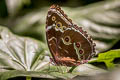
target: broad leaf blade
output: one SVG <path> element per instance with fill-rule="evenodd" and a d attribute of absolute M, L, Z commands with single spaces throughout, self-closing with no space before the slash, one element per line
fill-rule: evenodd
<path fill-rule="evenodd" d="M 90 64 L 84 64 L 80 65 L 73 71 L 79 74 L 78 75 L 92 76 L 97 74 L 106 73 L 107 71 L 103 69 L 102 69 Z"/>
<path fill-rule="evenodd" d="M 59 71 L 56 66 L 50 65 L 50 60 L 49 62 L 48 56 L 45 56 L 46 48 L 45 44 L 39 41 L 35 40 L 31 38 L 18 36 L 10 32 L 7 28 L 0 26 L 0 58 L 0 80 L 5 80 L 11 78 L 22 76 L 26 77 L 26 76 L 42 78 L 56 79 L 60 78 L 65 79 L 70 79 L 76 75 L 77 74 L 65 73 L 59 72 Z M 66 67 L 63 67 L 62 70 L 66 70 Z"/>
<path fill-rule="evenodd" d="M 22 37 L 12 34 L 7 28 L 3 27 L 0 26 L 0 78 L 3 78 L 2 76 L 5 75 L 9 75 L 5 77 L 8 78 L 13 76 L 16 75 L 11 72 L 17 71 L 18 72 L 17 77 L 19 74 L 19 76 L 25 72 L 25 73 L 29 74 L 29 71 L 34 71 L 34 74 L 37 70 L 38 71 L 42 70 L 43 67 L 48 65 L 50 63 L 45 61 L 44 60 L 44 59 L 46 48 L 45 44 L 36 40 L 32 39 L 33 38 Z M 43 73 L 42 75 L 47 75 Z M 23 72 L 23 73 L 20 72 L 24 71 Z M 7 74 L 4 74 L 5 73 Z M 0 79 L 1 80 L 3 79 Z"/>
<path fill-rule="evenodd" d="M 0 55 L 1 62 L 0 62 L 2 66 L 8 66 L 12 68 L 12 69 L 23 70 L 27 71 L 31 71 L 32 67 L 35 65 L 35 61 L 38 62 L 43 59 L 41 58 L 44 57 L 43 54 L 45 50 L 45 46 L 44 44 L 33 39 L 32 39 L 25 37 L 19 37 L 15 35 L 8 31 L 10 30 L 6 29 L 2 28 L 4 27 L 0 27 L 0 33 L 1 37 L 0 42 L 1 46 L 0 44 L 0 50 L 1 54 L 0 52 L 1 57 Z M 7 60 L 4 60 L 5 59 Z"/>

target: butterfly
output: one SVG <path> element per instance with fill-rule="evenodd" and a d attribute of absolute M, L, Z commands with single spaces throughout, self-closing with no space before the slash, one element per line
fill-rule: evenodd
<path fill-rule="evenodd" d="M 82 29 L 82 27 L 78 27 L 77 25 L 72 22 L 72 20 L 67 17 L 67 16 L 61 8 L 57 5 L 52 5 L 48 11 L 47 17 L 46 20 L 46 37 L 49 49 L 51 53 L 53 58 L 51 58 L 51 61 L 57 65 L 69 66 L 70 67 L 74 66 L 78 66 L 78 65 L 86 63 L 88 59 L 89 60 L 95 53 L 95 43 L 93 43 L 93 41 L 91 37 L 92 36 L 89 36 L 87 32 Z"/>

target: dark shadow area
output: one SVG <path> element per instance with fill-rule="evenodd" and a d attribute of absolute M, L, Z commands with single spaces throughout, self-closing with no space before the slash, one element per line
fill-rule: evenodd
<path fill-rule="evenodd" d="M 89 64 L 91 64 L 98 67 L 103 69 L 107 69 L 107 67 L 104 62 L 96 62 L 92 63 Z"/>
<path fill-rule="evenodd" d="M 38 78 L 32 77 L 32 79 L 30 80 L 65 80 L 60 78 L 56 79 L 44 78 Z M 8 79 L 9 80 L 26 80 L 26 77 L 20 76 L 21 77 L 16 77 Z"/>
<path fill-rule="evenodd" d="M 111 48 L 112 49 L 120 49 L 120 40 Z"/>

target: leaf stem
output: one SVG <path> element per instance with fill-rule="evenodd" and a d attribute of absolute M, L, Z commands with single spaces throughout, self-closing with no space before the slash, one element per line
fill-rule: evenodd
<path fill-rule="evenodd" d="M 26 76 L 26 80 L 31 80 L 33 79 L 29 76 Z"/>
<path fill-rule="evenodd" d="M 76 67 L 77 66 L 73 66 L 68 72 L 69 73 L 71 73 Z"/>

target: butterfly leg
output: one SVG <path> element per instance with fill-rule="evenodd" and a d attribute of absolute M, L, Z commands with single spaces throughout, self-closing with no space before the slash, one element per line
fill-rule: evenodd
<path fill-rule="evenodd" d="M 50 58 L 50 61 L 52 65 L 55 65 L 58 72 L 62 71 L 61 67 L 60 67 L 60 65 L 57 64 L 60 64 L 58 63 L 59 61 L 56 60 L 56 62 L 54 60 L 53 58 Z M 56 63 L 57 62 L 57 63 Z"/>
<path fill-rule="evenodd" d="M 64 73 L 68 72 L 69 71 L 67 66 L 63 63 L 62 64 L 65 68 Z"/>
<path fill-rule="evenodd" d="M 49 62 L 48 69 L 47 71 L 49 72 L 50 70 L 50 66 L 51 62 Z"/>
<path fill-rule="evenodd" d="M 59 70 L 59 72 L 64 73 L 64 70 L 62 69 L 62 65 L 63 63 L 60 62 L 60 63 L 58 63 L 59 65 L 58 65 L 58 70 Z M 59 61 L 58 61 L 59 62 Z"/>
<path fill-rule="evenodd" d="M 66 72 L 68 72 L 69 71 L 67 66 L 65 66 L 66 68 Z"/>
<path fill-rule="evenodd" d="M 68 70 L 67 66 L 63 63 L 60 64 L 65 67 L 63 68 L 64 70 L 61 71 L 64 73 L 66 73 Z M 64 69 L 64 68 L 65 68 L 66 69 Z"/>

